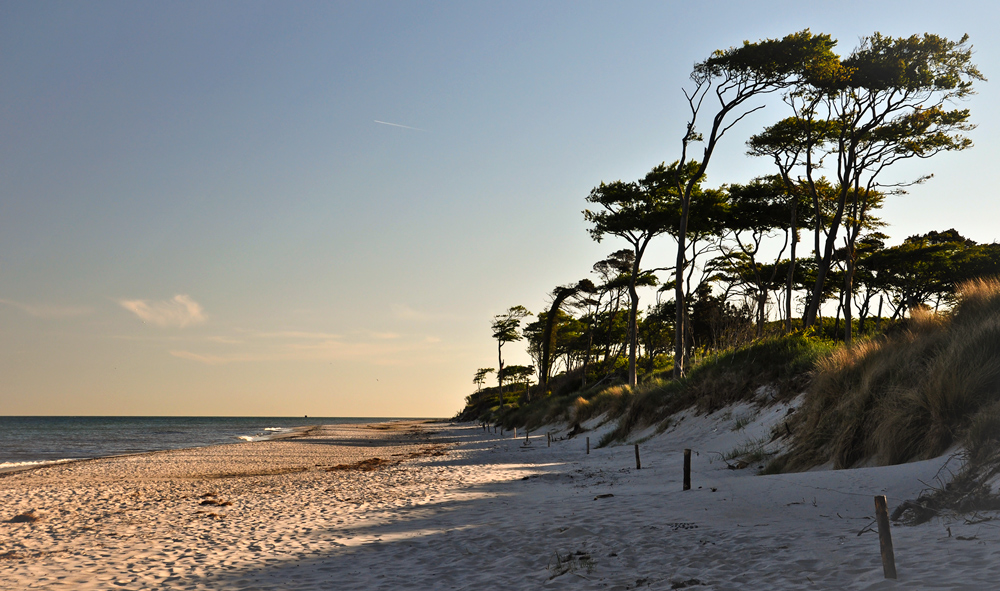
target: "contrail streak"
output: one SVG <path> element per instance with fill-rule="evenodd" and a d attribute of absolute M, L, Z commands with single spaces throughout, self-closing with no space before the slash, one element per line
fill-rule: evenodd
<path fill-rule="evenodd" d="M 426 130 L 418 128 L 387 122 L 376 120 L 373 121 L 376 123 L 386 125 L 403 128 L 417 131 L 426 132 Z"/>

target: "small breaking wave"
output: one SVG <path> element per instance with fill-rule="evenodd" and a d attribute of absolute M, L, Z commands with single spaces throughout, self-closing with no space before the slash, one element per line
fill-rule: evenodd
<path fill-rule="evenodd" d="M 45 465 L 51 465 L 64 463 L 74 461 L 73 457 L 65 459 L 40 461 L 10 462 L 0 462 L 0 472 L 5 472 Z"/>
<path fill-rule="evenodd" d="M 295 430 L 294 428 L 273 427 L 263 428 L 263 432 L 252 435 L 243 435 L 237 436 L 237 439 L 248 442 L 265 441 L 270 440 L 281 434 L 289 433 Z"/>

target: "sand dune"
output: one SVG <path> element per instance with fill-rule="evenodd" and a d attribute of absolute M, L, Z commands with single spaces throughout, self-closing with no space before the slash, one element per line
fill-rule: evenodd
<path fill-rule="evenodd" d="M 759 477 L 748 470 L 730 470 L 719 456 L 775 419 L 764 412 L 750 425 L 734 431 L 731 414 L 709 417 L 689 417 L 675 428 L 641 444 L 643 469 L 636 471 L 631 445 L 585 451 L 584 434 L 546 446 L 545 434 L 533 434 L 529 444 L 467 425 L 398 423 L 325 427 L 300 438 L 165 452 L 52 466 L 0 476 L 0 589 L 476 589 L 496 587 L 506 589 L 989 589 L 995 586 L 995 565 L 1000 564 L 1000 530 L 988 515 L 939 518 L 920 526 L 893 528 L 899 581 L 884 581 L 873 520 L 873 494 L 887 494 L 891 508 L 933 483 L 949 457 L 904 466 Z M 693 448 L 693 490 L 681 491 L 682 448 Z M 9 521 L 32 511 L 37 521 Z M 601 428 L 588 434 L 595 445 Z"/>

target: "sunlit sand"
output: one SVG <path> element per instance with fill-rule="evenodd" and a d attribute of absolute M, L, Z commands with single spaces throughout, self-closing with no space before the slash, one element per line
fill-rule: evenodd
<path fill-rule="evenodd" d="M 918 494 L 950 458 L 892 467 L 763 476 L 729 468 L 718 456 L 765 423 L 734 432 L 723 417 L 689 417 L 672 430 L 641 443 L 642 470 L 635 470 L 633 446 L 596 449 L 602 427 L 569 439 L 559 430 L 548 448 L 545 433 L 499 435 L 476 426 L 410 422 L 322 427 L 298 438 L 154 453 L 52 466 L 0 476 L 0 589 L 93 589 L 537 589 L 777 589 L 992 588 L 1000 531 L 987 521 L 972 524 L 965 517 L 939 518 L 918 527 L 893 527 L 899 582 L 884 580 L 873 519 L 873 494 L 887 494 L 891 507 Z M 694 448 L 692 490 L 681 489 L 682 447 Z M 592 450 L 587 455 L 584 436 L 591 436 Z"/>

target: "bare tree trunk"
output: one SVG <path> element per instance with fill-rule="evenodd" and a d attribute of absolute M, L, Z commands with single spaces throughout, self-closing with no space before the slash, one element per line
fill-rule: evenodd
<path fill-rule="evenodd" d="M 851 345 L 853 336 L 852 307 L 853 277 L 855 269 L 855 264 L 853 254 L 853 245 L 849 245 L 846 260 L 847 269 L 845 275 L 845 279 L 843 303 L 844 310 L 845 326 L 844 340 L 846 345 Z"/>
<path fill-rule="evenodd" d="M 757 338 L 763 337 L 765 317 L 765 310 L 767 299 L 767 291 L 761 288 L 757 298 L 758 300 L 757 305 L 758 309 L 757 316 L 757 329 L 756 334 Z"/>
<path fill-rule="evenodd" d="M 823 256 L 819 263 L 817 270 L 817 278 L 812 290 L 813 296 L 810 302 L 803 319 L 806 326 L 811 326 L 815 321 L 818 315 L 818 310 L 825 281 L 831 265 L 834 252 L 835 241 L 843 214 L 844 205 L 842 201 L 839 207 L 837 215 L 833 218 L 830 229 L 827 235 Z"/>
<path fill-rule="evenodd" d="M 841 313 L 843 306 L 843 292 L 841 291 L 836 311 L 835 325 L 834 327 L 833 336 L 834 340 L 835 340 L 840 331 L 840 321 Z"/>
<path fill-rule="evenodd" d="M 593 336 L 593 327 L 592 325 L 588 327 L 588 339 L 587 350 L 583 365 L 581 388 L 585 388 L 587 384 L 587 374 L 592 352 Z"/>
<path fill-rule="evenodd" d="M 792 209 L 792 240 L 791 244 L 789 268 L 786 281 L 786 292 L 785 296 L 786 314 L 786 321 L 785 323 L 786 333 L 792 332 L 792 300 L 796 259 L 796 248 L 798 241 L 798 234 L 796 226 L 797 222 L 797 202 Z"/>
<path fill-rule="evenodd" d="M 631 298 L 630 308 L 628 334 L 629 357 L 628 384 L 633 387 L 637 385 L 637 315 L 639 299 L 635 284 L 638 271 L 638 263 L 633 267 L 633 273 L 629 288 L 630 300 Z M 636 263 L 639 260 L 637 256 Z"/>
<path fill-rule="evenodd" d="M 683 377 L 685 370 L 685 330 L 684 271 L 686 255 L 686 236 L 690 211 L 690 188 L 682 196 L 682 208 L 679 229 L 677 239 L 677 252 L 675 274 L 675 301 L 676 305 L 675 316 L 675 343 L 673 376 L 675 380 Z"/>

